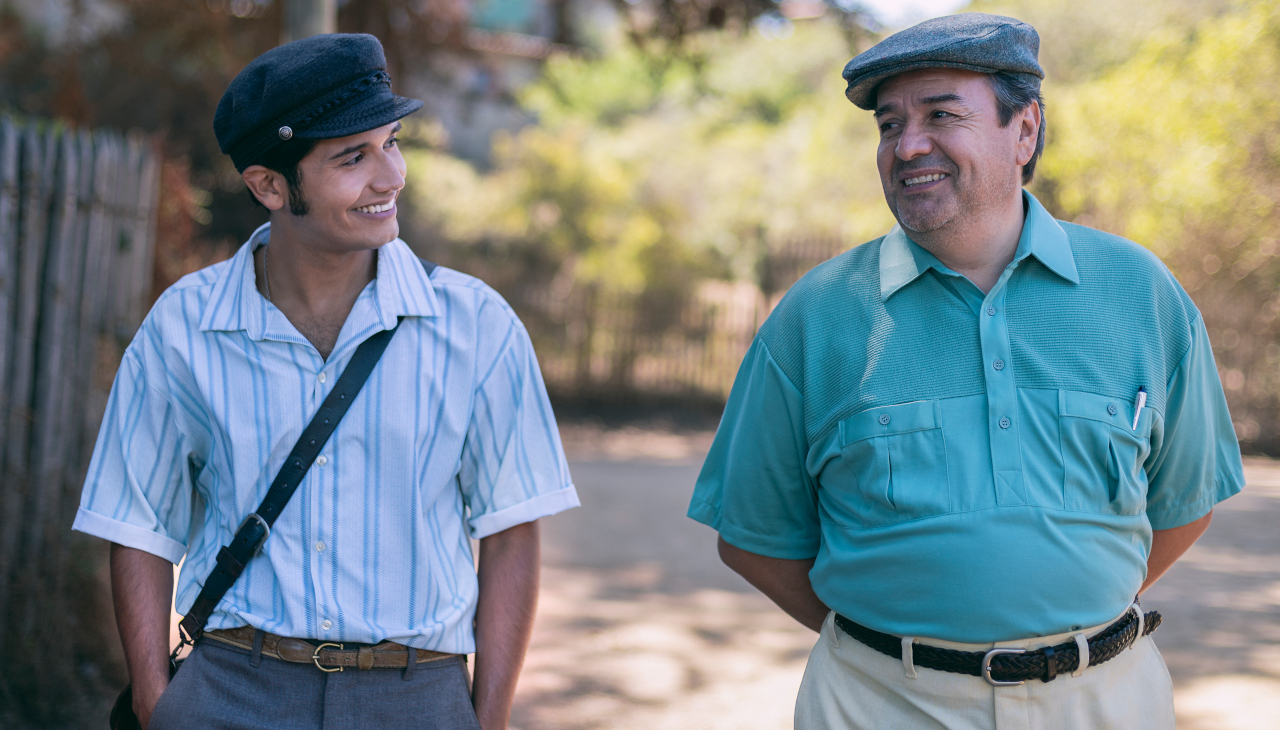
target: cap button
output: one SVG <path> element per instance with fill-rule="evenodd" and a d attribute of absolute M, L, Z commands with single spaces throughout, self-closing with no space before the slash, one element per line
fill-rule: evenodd
<path fill-rule="evenodd" d="M 293 135 L 293 130 L 288 126 L 281 126 L 278 131 L 278 136 L 283 140 L 289 140 Z"/>

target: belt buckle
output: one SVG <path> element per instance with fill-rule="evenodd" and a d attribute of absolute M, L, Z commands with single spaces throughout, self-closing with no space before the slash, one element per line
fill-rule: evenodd
<path fill-rule="evenodd" d="M 1025 654 L 1027 650 L 1019 648 L 993 648 L 984 655 L 981 666 L 982 678 L 990 685 L 994 687 L 1023 685 L 1024 681 L 1014 681 L 1016 682 L 994 680 L 991 675 L 991 662 L 993 658 L 998 655 L 1013 654 Z"/>
<path fill-rule="evenodd" d="M 321 650 L 326 647 L 335 647 L 340 651 L 344 650 L 344 645 L 337 643 L 323 643 L 315 647 L 312 659 L 316 667 L 322 671 L 327 673 L 342 672 L 344 668 L 340 666 L 331 668 L 320 665 L 319 656 Z"/>

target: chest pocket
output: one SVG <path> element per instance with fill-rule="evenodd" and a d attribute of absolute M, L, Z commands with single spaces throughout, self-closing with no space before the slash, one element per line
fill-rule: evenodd
<path fill-rule="evenodd" d="M 1064 476 L 1064 506 L 1070 510 L 1135 516 L 1146 508 L 1147 478 L 1143 465 L 1150 453 L 1150 436 L 1154 415 L 1150 409 L 1143 409 L 1137 429 L 1133 429 L 1134 404 L 1121 399 L 1074 391 L 1059 391 L 1059 423 Z"/>
<path fill-rule="evenodd" d="M 918 401 L 866 410 L 840 422 L 841 458 L 829 476 L 824 474 L 820 496 L 829 515 L 838 522 L 854 527 L 871 527 L 948 513 L 950 503 L 946 456 L 939 405 L 936 401 Z"/>

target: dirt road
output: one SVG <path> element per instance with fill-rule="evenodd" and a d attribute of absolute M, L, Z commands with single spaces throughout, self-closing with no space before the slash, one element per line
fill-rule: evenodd
<path fill-rule="evenodd" d="M 760 730 L 790 728 L 793 701 L 814 636 L 788 619 L 716 559 L 714 532 L 683 517 L 708 436 L 677 436 L 634 431 L 589 439 L 567 436 L 583 507 L 546 520 L 543 596 L 533 646 L 519 692 L 513 725 L 521 730 L 638 729 Z M 1166 616 L 1157 638 L 1175 682 L 1179 727 L 1188 730 L 1280 729 L 1280 463 L 1249 461 L 1246 492 L 1222 504 L 1206 537 L 1143 599 Z"/>

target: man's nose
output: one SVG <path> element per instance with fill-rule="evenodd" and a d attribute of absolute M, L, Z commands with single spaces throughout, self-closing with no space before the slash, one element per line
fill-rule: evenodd
<path fill-rule="evenodd" d="M 380 167 L 377 174 L 371 182 L 371 187 L 380 192 L 398 191 L 404 187 L 405 183 L 404 171 L 400 167 L 393 155 L 383 154 L 380 160 Z"/>
<path fill-rule="evenodd" d="M 930 153 L 932 149 L 932 142 L 919 124 L 913 122 L 906 125 L 898 139 L 895 148 L 895 154 L 900 160 L 908 161 Z"/>

